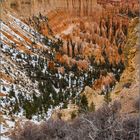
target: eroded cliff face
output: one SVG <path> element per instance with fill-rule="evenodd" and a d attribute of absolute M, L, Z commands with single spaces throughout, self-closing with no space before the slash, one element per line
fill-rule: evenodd
<path fill-rule="evenodd" d="M 121 115 L 130 114 L 128 115 L 134 116 L 138 115 L 138 113 L 135 108 L 135 103 L 139 98 L 139 92 L 140 94 L 139 86 L 140 82 L 139 71 L 140 63 L 139 65 L 140 54 L 140 50 L 139 45 L 140 47 L 139 37 L 140 33 L 139 32 L 139 22 L 138 18 L 134 18 L 136 19 L 131 20 L 129 27 L 128 37 L 126 45 L 125 53 L 127 58 L 127 65 L 125 70 L 122 75 L 120 79 L 120 80 L 119 84 L 118 82 L 115 88 L 112 92 L 111 95 L 112 101 L 117 100 L 119 100 L 121 103 L 122 104 Z"/>
<path fill-rule="evenodd" d="M 97 1 L 95 0 L 19 0 L 10 0 L 3 2 L 4 6 L 5 6 L 14 10 L 18 11 L 18 14 L 24 16 L 29 16 L 34 15 L 40 12 L 42 13 L 46 13 L 52 10 L 59 9 L 64 10 L 64 11 L 69 13 L 73 15 L 80 16 L 91 16 L 95 8 L 95 6 L 97 3 Z"/>
<path fill-rule="evenodd" d="M 116 84 L 115 88 L 111 91 L 110 96 L 111 97 L 110 104 L 113 104 L 114 101 L 118 101 L 121 103 L 121 107 L 120 114 L 122 117 L 131 116 L 131 117 L 135 117 L 139 115 L 139 113 L 136 109 L 135 104 L 136 102 L 139 98 L 139 85 L 140 81 L 139 72 L 140 63 L 139 65 L 140 53 L 140 49 L 139 47 L 140 43 L 138 38 L 140 34 L 139 33 L 139 23 L 138 18 L 134 18 L 136 19 L 131 20 L 129 25 L 128 32 L 127 42 L 126 43 L 124 52 L 126 56 L 127 61 L 126 68 L 122 74 L 120 78 L 120 81 Z M 95 107 L 96 111 L 97 110 L 103 106 L 106 101 L 103 95 L 99 94 L 98 93 L 98 92 L 88 86 L 86 86 L 84 90 L 81 94 L 86 96 L 87 98 L 89 108 L 91 104 L 94 103 Z M 55 111 L 52 116 L 54 120 L 55 119 L 57 118 L 58 119 L 61 115 L 61 119 L 66 120 L 70 120 L 71 118 L 69 117 L 73 115 L 74 112 L 76 115 L 76 107 L 71 107 L 71 109 L 64 109 Z"/>

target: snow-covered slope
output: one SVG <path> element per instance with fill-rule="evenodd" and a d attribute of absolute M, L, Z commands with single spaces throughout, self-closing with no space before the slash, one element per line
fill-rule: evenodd
<path fill-rule="evenodd" d="M 10 128 L 14 125 L 8 125 L 16 122 L 21 118 L 26 120 L 26 118 L 36 121 L 43 119 L 47 119 L 51 116 L 52 109 L 62 107 L 60 108 L 66 107 L 70 100 L 73 100 L 75 103 L 77 98 L 84 87 L 84 81 L 87 77 L 86 74 L 75 76 L 76 75 L 73 71 L 69 70 L 64 73 L 60 71 L 65 66 L 54 60 L 56 52 L 54 46 L 59 45 L 57 39 L 53 37 L 50 39 L 42 35 L 36 31 L 30 26 L 25 23 L 9 13 L 6 9 L 3 13 L 3 16 L 1 20 L 1 31 L 0 29 L 1 37 L 0 45 L 1 47 L 1 73 L 0 71 L 1 79 L 1 108 L 2 128 Z M 1 133 L 5 133 L 4 131 Z"/>

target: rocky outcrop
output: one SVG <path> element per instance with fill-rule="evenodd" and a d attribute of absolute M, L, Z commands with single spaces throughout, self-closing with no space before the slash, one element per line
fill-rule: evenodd
<path fill-rule="evenodd" d="M 53 112 L 51 118 L 55 120 L 60 119 L 65 120 L 63 121 L 68 121 L 74 119 L 77 115 L 78 117 L 78 107 L 74 104 L 69 104 L 67 109 L 60 109 L 62 110 L 58 109 L 54 111 Z"/>
<path fill-rule="evenodd" d="M 85 89 L 83 93 L 85 95 L 87 99 L 89 108 L 90 108 L 93 103 L 95 107 L 95 110 L 99 109 L 103 104 L 104 102 L 104 96 L 103 95 L 99 95 L 98 92 L 87 86 L 86 88 L 85 86 Z"/>

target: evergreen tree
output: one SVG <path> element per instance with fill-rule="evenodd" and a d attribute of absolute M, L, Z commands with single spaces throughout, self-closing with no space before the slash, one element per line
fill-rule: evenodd
<path fill-rule="evenodd" d="M 104 101 L 108 104 L 110 103 L 112 99 L 111 100 L 110 93 L 106 93 L 104 97 Z"/>
<path fill-rule="evenodd" d="M 84 94 L 81 98 L 81 100 L 80 109 L 84 111 L 88 111 L 88 101 L 86 96 Z"/>
<path fill-rule="evenodd" d="M 15 97 L 15 92 L 13 88 L 13 86 L 9 93 L 9 96 L 10 98 Z"/>
<path fill-rule="evenodd" d="M 92 102 L 90 105 L 89 110 L 90 112 L 94 112 L 95 110 L 95 104 Z"/>

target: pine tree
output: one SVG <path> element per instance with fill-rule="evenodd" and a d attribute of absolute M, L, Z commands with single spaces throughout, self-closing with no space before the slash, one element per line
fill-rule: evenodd
<path fill-rule="evenodd" d="M 80 107 L 81 105 L 81 110 L 86 111 L 88 111 L 88 101 L 86 96 L 84 94 L 81 98 L 81 103 Z"/>
<path fill-rule="evenodd" d="M 90 112 L 94 112 L 95 110 L 95 104 L 92 102 L 90 105 L 89 110 Z"/>
<path fill-rule="evenodd" d="M 9 96 L 10 98 L 15 97 L 15 92 L 13 88 L 12 88 L 9 93 Z"/>
<path fill-rule="evenodd" d="M 104 101 L 108 104 L 110 103 L 112 99 L 111 100 L 110 93 L 106 93 L 104 97 Z"/>

